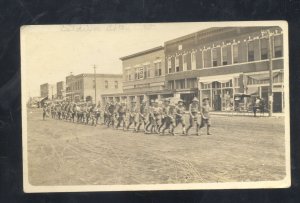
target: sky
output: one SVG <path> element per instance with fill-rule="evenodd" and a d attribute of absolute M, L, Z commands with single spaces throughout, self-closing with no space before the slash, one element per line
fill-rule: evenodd
<path fill-rule="evenodd" d="M 95 64 L 97 73 L 122 73 L 122 64 L 119 58 L 128 55 L 158 46 L 163 46 L 166 41 L 210 27 L 209 24 L 197 23 L 158 23 L 156 24 L 119 24 L 85 25 L 55 25 L 33 26 L 26 26 L 21 28 L 21 62 L 22 78 L 25 79 L 26 89 L 27 96 L 40 96 L 40 85 L 44 83 L 56 84 L 59 81 L 65 81 L 65 77 L 70 74 L 93 73 L 93 67 Z"/>

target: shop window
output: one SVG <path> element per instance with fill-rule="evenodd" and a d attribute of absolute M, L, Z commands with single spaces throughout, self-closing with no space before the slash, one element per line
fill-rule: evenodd
<path fill-rule="evenodd" d="M 187 80 L 187 88 L 196 88 L 197 86 L 197 79 L 195 78 L 190 78 L 188 79 Z"/>
<path fill-rule="evenodd" d="M 109 81 L 105 80 L 105 88 L 108 89 L 108 82 Z"/>
<path fill-rule="evenodd" d="M 228 65 L 228 51 L 227 47 L 222 47 L 222 65 Z"/>
<path fill-rule="evenodd" d="M 238 63 L 238 46 L 239 45 L 235 44 L 233 46 L 233 63 Z"/>
<path fill-rule="evenodd" d="M 232 87 L 232 80 L 231 80 L 228 82 L 222 83 L 222 88 Z"/>
<path fill-rule="evenodd" d="M 168 89 L 172 90 L 176 88 L 174 86 L 174 81 L 168 81 Z"/>
<path fill-rule="evenodd" d="M 175 83 L 176 89 L 184 89 L 185 87 L 185 80 L 183 79 L 181 80 L 176 80 Z"/>
<path fill-rule="evenodd" d="M 234 82 L 233 86 L 235 87 L 239 87 L 239 78 L 234 78 Z"/>
<path fill-rule="evenodd" d="M 211 83 L 201 83 L 201 87 L 203 90 L 207 89 L 211 89 Z"/>
<path fill-rule="evenodd" d="M 261 60 L 268 59 L 268 43 L 269 43 L 268 39 L 264 38 L 260 40 L 260 44 L 261 56 Z"/>
<path fill-rule="evenodd" d="M 248 44 L 248 62 L 254 61 L 254 42 L 252 41 L 251 40 Z"/>
<path fill-rule="evenodd" d="M 284 56 L 283 55 L 283 46 L 282 39 L 282 35 L 276 35 L 278 36 L 274 36 L 274 56 L 275 58 L 280 57 Z"/>
<path fill-rule="evenodd" d="M 218 56 L 217 49 L 212 49 L 212 56 L 213 62 L 212 60 L 213 67 L 219 66 L 218 65 Z"/>

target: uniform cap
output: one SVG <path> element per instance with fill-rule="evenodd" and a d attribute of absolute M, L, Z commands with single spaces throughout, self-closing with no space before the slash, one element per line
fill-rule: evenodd
<path fill-rule="evenodd" d="M 195 96 L 192 101 L 195 102 L 193 101 L 199 102 L 199 101 Z"/>
<path fill-rule="evenodd" d="M 209 100 L 209 99 L 210 98 L 206 97 L 202 99 L 202 101 Z"/>

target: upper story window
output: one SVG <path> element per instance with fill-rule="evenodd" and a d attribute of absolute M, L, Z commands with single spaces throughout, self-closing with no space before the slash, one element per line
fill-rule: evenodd
<path fill-rule="evenodd" d="M 216 48 L 212 49 L 212 63 L 214 67 L 219 65 L 218 62 L 218 53 Z"/>
<path fill-rule="evenodd" d="M 115 81 L 115 89 L 118 89 L 118 81 Z"/>
<path fill-rule="evenodd" d="M 266 38 L 264 38 L 260 40 L 260 44 L 261 56 L 261 60 L 268 59 L 268 46 L 269 40 Z"/>
<path fill-rule="evenodd" d="M 252 41 L 251 40 L 248 44 L 248 62 L 253 61 L 254 61 L 254 42 Z"/>
<path fill-rule="evenodd" d="M 277 57 L 282 57 L 283 55 L 283 46 L 282 35 L 276 35 L 278 36 L 274 36 L 274 55 L 275 59 Z"/>
<path fill-rule="evenodd" d="M 171 62 L 171 58 L 168 58 L 167 64 L 168 66 L 168 73 L 171 73 L 172 69 Z"/>
<path fill-rule="evenodd" d="M 176 56 L 175 59 L 175 72 L 179 72 L 180 68 L 179 70 L 179 56 Z"/>
<path fill-rule="evenodd" d="M 105 80 L 105 88 L 108 89 L 108 82 L 109 81 Z"/>
<path fill-rule="evenodd" d="M 206 68 L 207 67 L 211 67 L 211 50 L 205 50 L 203 51 L 204 63 L 204 67 Z"/>
<path fill-rule="evenodd" d="M 161 62 L 158 62 L 154 63 L 155 72 L 155 76 L 161 76 L 162 75 L 162 71 Z"/>
<path fill-rule="evenodd" d="M 232 46 L 233 52 L 233 63 L 238 63 L 238 53 L 239 49 L 238 51 L 238 45 L 237 44 L 233 44 Z"/>
<path fill-rule="evenodd" d="M 187 69 L 187 54 L 183 54 L 182 56 L 183 64 L 183 71 L 186 71 Z"/>
<path fill-rule="evenodd" d="M 228 65 L 228 50 L 226 46 L 224 47 L 222 47 L 222 65 Z"/>
<path fill-rule="evenodd" d="M 191 69 L 194 70 L 196 69 L 196 57 L 195 52 L 192 52 L 191 55 Z"/>
<path fill-rule="evenodd" d="M 132 70 L 127 70 L 126 72 L 127 80 L 130 81 L 132 80 L 131 71 Z"/>
<path fill-rule="evenodd" d="M 150 69 L 150 64 L 147 64 L 143 66 L 143 70 L 144 78 L 152 77 L 150 75 L 150 71 L 151 67 Z M 140 79 L 142 79 L 141 77 Z"/>

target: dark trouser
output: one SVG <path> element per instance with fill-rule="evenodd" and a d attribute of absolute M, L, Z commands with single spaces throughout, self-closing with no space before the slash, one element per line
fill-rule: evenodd
<path fill-rule="evenodd" d="M 118 122 L 116 128 L 119 128 L 121 125 L 121 123 L 124 130 L 125 126 L 125 114 L 123 113 L 119 113 Z"/>
<path fill-rule="evenodd" d="M 160 131 L 162 127 L 166 124 L 166 118 L 167 120 L 166 116 L 165 116 L 161 118 L 161 125 L 158 127 L 158 131 Z"/>
<path fill-rule="evenodd" d="M 169 129 L 170 133 L 174 134 L 172 133 L 174 133 L 175 125 L 175 119 L 172 117 L 169 116 L 165 118 L 165 126 L 162 131 L 163 135 L 165 132 L 165 130 Z"/>
<path fill-rule="evenodd" d="M 137 124 L 135 120 L 135 115 L 130 115 L 129 119 L 129 123 L 127 127 L 127 129 L 130 129 L 128 128 L 132 125 L 133 123 L 135 128 Z"/>

